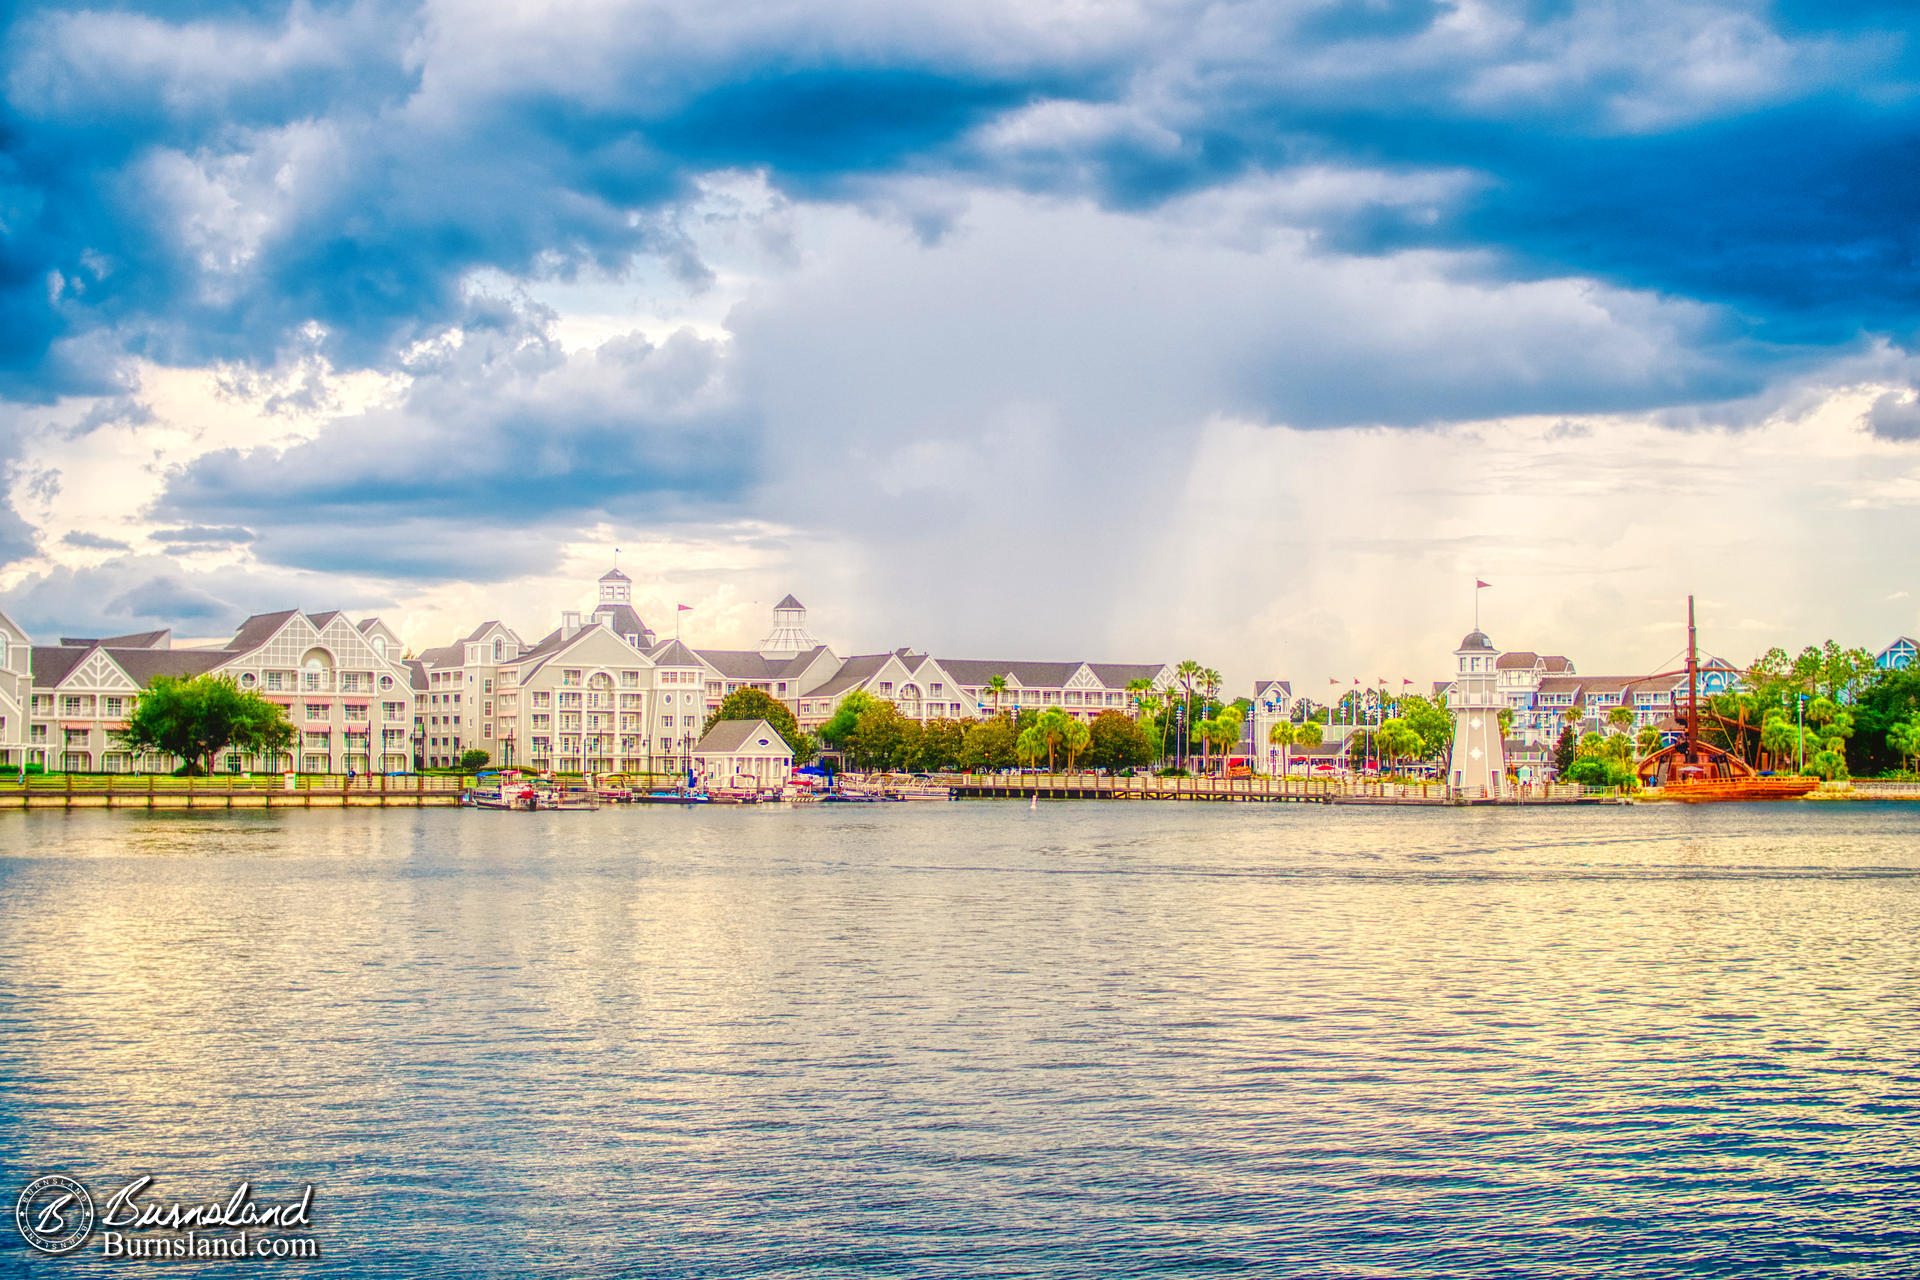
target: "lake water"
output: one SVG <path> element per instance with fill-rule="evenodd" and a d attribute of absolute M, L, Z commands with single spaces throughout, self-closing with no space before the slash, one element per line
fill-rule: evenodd
<path fill-rule="evenodd" d="M 965 803 L 828 808 L 630 809 L 532 815 L 458 811 L 8 814 L 0 823 L 0 1200 L 42 1172 L 70 1172 L 101 1192 L 152 1173 L 154 1198 L 219 1199 L 241 1178 L 277 1199 L 312 1181 L 319 1262 L 174 1263 L 196 1275 L 1058 1276 L 1231 1273 L 1311 1277 L 1892 1276 L 1920 1271 L 1920 808 L 1889 804 L 1443 811 L 1225 805 Z M 50 1276 L 146 1274 L 168 1266 L 32 1254 L 0 1221 L 0 1272 Z"/>

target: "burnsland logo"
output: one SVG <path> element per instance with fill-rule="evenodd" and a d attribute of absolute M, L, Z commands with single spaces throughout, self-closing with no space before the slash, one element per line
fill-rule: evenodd
<path fill-rule="evenodd" d="M 311 1236 L 283 1234 L 310 1229 L 314 1187 L 307 1183 L 296 1200 L 269 1204 L 255 1202 L 250 1182 L 241 1182 L 224 1201 L 188 1202 L 150 1202 L 141 1200 L 155 1180 L 148 1174 L 122 1186 L 97 1210 L 87 1187 L 66 1175 L 48 1175 L 28 1184 L 15 1204 L 15 1224 L 23 1239 L 36 1251 L 56 1255 L 74 1252 L 99 1228 L 102 1258 L 318 1258 L 318 1244 Z M 156 1236 L 132 1235 L 128 1232 L 161 1232 Z"/>
<path fill-rule="evenodd" d="M 37 1179 L 24 1188 L 16 1202 L 15 1227 L 29 1246 L 41 1252 L 56 1255 L 68 1253 L 81 1246 L 93 1230 L 95 1216 L 94 1205 L 86 1186 L 65 1175 L 49 1175 Z"/>

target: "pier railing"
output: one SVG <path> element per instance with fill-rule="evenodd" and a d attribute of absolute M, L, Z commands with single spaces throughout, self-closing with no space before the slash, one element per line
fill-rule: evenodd
<path fill-rule="evenodd" d="M 162 774 L 28 774 L 23 781 L 18 775 L 0 775 L 0 808 L 79 807 L 299 807 L 369 805 L 431 806 L 455 804 L 472 779 L 455 775 L 355 775 L 351 779 L 341 774 L 264 774 L 185 777 Z"/>
<path fill-rule="evenodd" d="M 1304 778 L 1191 776 L 1169 777 L 1062 771 L 997 774 L 934 773 L 926 776 L 933 785 L 950 787 L 958 798 L 986 797 L 1126 800 L 1131 799 L 1348 804 L 1456 805 L 1498 801 L 1509 803 L 1590 803 L 1621 798 L 1618 788 L 1538 783 L 1512 787 L 1499 797 L 1452 788 L 1439 782 L 1356 778 Z M 849 773 L 842 776 L 856 785 L 883 787 L 900 776 Z"/>

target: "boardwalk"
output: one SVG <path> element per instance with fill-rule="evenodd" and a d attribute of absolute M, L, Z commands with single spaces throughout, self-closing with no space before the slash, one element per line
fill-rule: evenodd
<path fill-rule="evenodd" d="M 24 786 L 12 778 L 0 783 L 0 809 L 87 808 L 207 809 L 315 807 L 425 807 L 457 805 L 466 780 L 456 776 L 357 777 L 350 782 L 342 775 L 297 775 L 289 782 L 280 775 L 186 778 L 163 775 L 29 775 Z"/>
<path fill-rule="evenodd" d="M 1464 794 L 1437 783 L 1404 783 L 1357 780 L 1193 777 L 1186 778 L 1118 777 L 1095 773 L 1027 774 L 1001 775 L 933 775 L 934 784 L 951 787 L 956 798 L 1147 800 L 1212 802 L 1435 806 L 1497 803 L 1485 796 Z M 1587 788 L 1572 784 L 1527 786 L 1503 803 L 1556 805 L 1618 803 L 1624 799 L 1615 788 Z"/>

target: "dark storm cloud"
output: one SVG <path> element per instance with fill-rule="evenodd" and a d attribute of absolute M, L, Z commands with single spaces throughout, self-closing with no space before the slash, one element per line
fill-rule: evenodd
<path fill-rule="evenodd" d="M 1246 175 L 1305 163 L 1469 170 L 1483 177 L 1473 196 L 1420 220 L 1374 205 L 1320 215 L 1323 245 L 1364 253 L 1423 243 L 1494 249 L 1521 275 L 1571 273 L 1729 306 L 1773 341 L 1836 343 L 1863 329 L 1904 334 L 1914 327 L 1916 144 L 1906 7 L 1786 5 L 1775 20 L 1749 4 L 1489 4 L 1464 15 L 1441 3 L 1351 1 L 1089 12 L 1071 27 L 990 16 L 985 36 L 937 5 L 903 25 L 860 6 L 717 13 L 612 7 L 603 14 L 555 13 L 528 48 L 478 51 L 456 29 L 471 13 L 406 5 L 151 4 L 104 11 L 25 5 L 6 34 L 6 105 L 0 119 L 0 389 L 16 397 L 111 385 L 120 349 L 178 362 L 270 358 L 302 324 L 325 325 L 330 355 L 347 364 L 379 363 L 457 316 L 470 270 L 560 274 L 672 250 L 653 215 L 686 196 L 692 176 L 716 165 L 763 169 L 787 189 L 827 193 L 861 177 L 949 172 L 1143 208 Z M 979 127 L 1043 101 L 1125 109 L 1153 128 L 982 148 Z M 71 340 L 106 325 L 120 340 L 90 347 Z"/>

